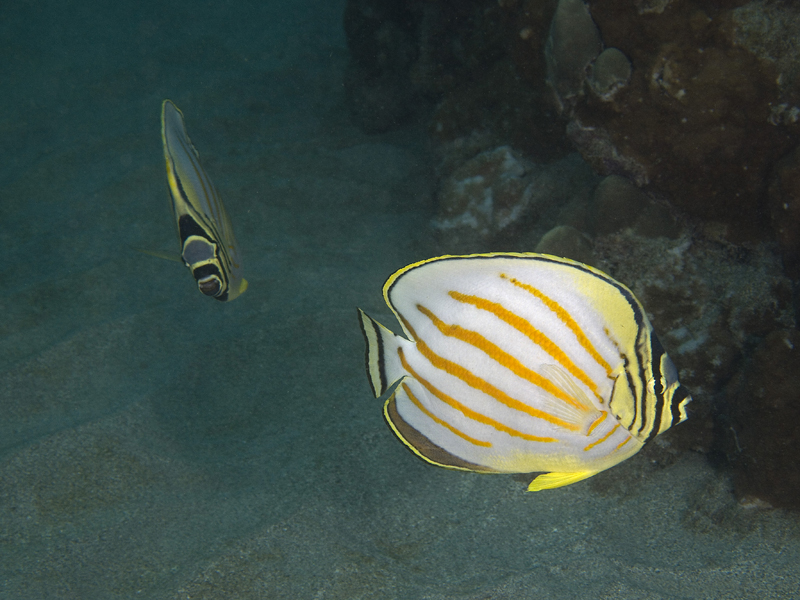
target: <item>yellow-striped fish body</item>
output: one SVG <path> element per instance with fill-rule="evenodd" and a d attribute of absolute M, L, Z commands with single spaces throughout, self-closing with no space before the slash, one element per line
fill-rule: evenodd
<path fill-rule="evenodd" d="M 384 406 L 384 417 L 395 434 L 420 458 L 440 466 L 473 471 L 513 473 L 547 472 L 530 483 L 529 491 L 559 487 L 585 479 L 634 455 L 647 441 L 685 419 L 690 396 L 678 381 L 676 370 L 654 333 L 643 308 L 628 288 L 597 269 L 570 260 L 546 255 L 504 253 L 462 256 L 446 256 L 415 263 L 393 274 L 384 285 L 384 298 L 401 323 L 407 339 L 393 333 L 359 310 L 362 330 L 367 342 L 367 373 L 376 398 L 400 382 Z"/>
<path fill-rule="evenodd" d="M 169 99 L 162 103 L 162 137 L 169 191 L 182 247 L 181 257 L 191 271 L 201 292 L 222 301 L 232 300 L 244 292 L 249 284 L 242 276 L 237 246 L 228 214 L 215 188 L 199 161 L 198 154 L 187 134 L 182 113 Z"/>

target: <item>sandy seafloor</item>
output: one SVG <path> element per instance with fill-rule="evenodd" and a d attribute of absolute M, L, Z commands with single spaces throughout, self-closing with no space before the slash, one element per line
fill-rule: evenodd
<path fill-rule="evenodd" d="M 484 476 L 439 470 L 416 459 L 391 435 L 367 386 L 356 305 L 389 324 L 379 287 L 393 270 L 438 251 L 431 242 L 432 182 L 422 131 L 366 136 L 349 121 L 341 82 L 347 57 L 341 17 L 343 1 L 67 3 L 7 1 L 0 6 L 0 282 L 0 597 L 7 599 L 115 598 L 456 599 L 768 599 L 800 597 L 800 520 L 796 514 L 740 508 L 725 477 L 698 455 L 684 455 L 668 465 L 652 465 L 641 455 L 583 484 L 527 495 L 524 482 L 509 476 Z M 228 305 L 201 296 L 184 266 L 137 252 L 136 248 L 178 253 L 168 204 L 159 128 L 160 102 L 168 96 L 184 111 L 190 135 L 229 208 L 243 254 L 250 290 Z"/>

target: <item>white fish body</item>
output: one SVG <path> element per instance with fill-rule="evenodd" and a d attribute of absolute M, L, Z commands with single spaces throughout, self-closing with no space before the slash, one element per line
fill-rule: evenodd
<path fill-rule="evenodd" d="M 675 368 L 659 343 L 640 303 L 625 286 L 598 270 L 571 260 L 544 255 L 511 253 L 439 257 L 411 265 L 392 275 L 384 286 L 384 297 L 401 323 L 408 339 L 395 335 L 360 311 L 362 329 L 367 343 L 367 370 L 376 398 L 399 382 L 384 408 L 385 419 L 398 437 L 421 458 L 436 465 L 475 471 L 513 473 L 548 472 L 532 481 L 529 491 L 559 487 L 585 479 L 634 455 L 650 439 L 686 418 L 686 406 L 692 399 L 678 381 Z"/>
<path fill-rule="evenodd" d="M 181 259 L 191 271 L 201 292 L 220 301 L 231 301 L 247 289 L 248 283 L 242 276 L 238 249 L 229 216 L 213 184 L 200 163 L 198 154 L 187 134 L 182 113 L 170 100 L 164 100 L 162 107 L 162 138 L 170 195 L 182 248 Z"/>

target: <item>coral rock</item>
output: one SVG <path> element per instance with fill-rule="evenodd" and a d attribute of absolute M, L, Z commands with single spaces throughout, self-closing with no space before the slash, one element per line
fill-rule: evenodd
<path fill-rule="evenodd" d="M 634 226 L 641 211 L 648 202 L 647 196 L 626 178 L 616 175 L 610 175 L 602 180 L 595 190 L 594 201 L 596 216 L 595 231 L 599 234 L 608 234 L 625 228 Z"/>
<path fill-rule="evenodd" d="M 791 304 L 791 281 L 782 274 L 779 261 L 769 246 L 763 245 L 756 251 L 743 251 L 734 247 L 689 237 L 686 233 L 676 239 L 643 237 L 629 228 L 616 233 L 595 238 L 594 250 L 599 267 L 630 287 L 646 308 L 661 341 L 678 367 L 681 381 L 692 393 L 694 400 L 690 406 L 690 419 L 670 434 L 670 438 L 678 447 L 708 450 L 711 446 L 711 425 L 716 416 L 712 401 L 741 367 L 742 357 L 771 330 L 795 327 L 794 310 Z"/>
<path fill-rule="evenodd" d="M 547 81 L 554 91 L 558 106 L 562 112 L 566 110 L 582 90 L 588 69 L 602 50 L 602 39 L 585 3 L 581 0 L 559 0 L 551 25 L 548 39 L 545 48 L 545 54 L 547 65 Z"/>
<path fill-rule="evenodd" d="M 591 241 L 577 229 L 571 226 L 559 225 L 547 232 L 542 238 L 535 248 L 535 252 L 567 258 L 591 265 L 596 263 L 596 258 L 593 252 Z"/>
<path fill-rule="evenodd" d="M 773 228 L 781 246 L 785 268 L 788 275 L 796 279 L 800 278 L 800 146 L 793 153 L 777 164 L 774 173 L 769 189 L 770 203 L 770 212 Z"/>
<path fill-rule="evenodd" d="M 586 205 L 598 178 L 576 152 L 558 161 L 543 165 L 527 161 L 507 145 L 483 152 L 464 162 L 442 180 L 438 194 L 439 211 L 432 225 L 439 231 L 448 252 L 472 252 L 489 244 L 492 250 L 530 250 L 544 233 L 557 224 L 583 224 L 582 207 Z"/>
<path fill-rule="evenodd" d="M 439 213 L 433 225 L 441 230 L 465 229 L 474 231 L 479 237 L 488 237 L 504 229 L 516 221 L 527 211 L 531 196 L 526 190 L 533 165 L 520 157 L 507 145 L 482 153 L 461 165 L 453 174 L 444 181 L 439 193 Z"/>
<path fill-rule="evenodd" d="M 650 181 L 650 170 L 649 165 L 628 153 L 625 147 L 620 148 L 614 140 L 610 132 L 602 126 L 585 125 L 578 118 L 573 118 L 566 127 L 566 134 L 579 150 L 584 159 L 589 163 L 596 172 L 605 175 L 615 174 L 624 176 L 632 180 L 639 186 L 647 185 Z"/>
<path fill-rule="evenodd" d="M 720 428 L 720 436 L 724 438 L 725 447 L 734 467 L 736 494 L 745 502 L 752 502 L 756 499 L 776 507 L 800 509 L 800 471 L 797 467 L 797 457 L 800 452 L 800 404 L 797 399 L 800 386 L 800 332 L 795 329 L 782 329 L 771 332 L 758 348 L 750 364 L 726 389 L 731 419 L 727 427 Z"/>
<path fill-rule="evenodd" d="M 791 113 L 798 108 L 785 103 L 790 100 L 797 100 L 800 95 L 800 39 L 797 34 L 800 29 L 800 6 L 795 2 L 779 2 L 764 0 L 757 0 L 746 3 L 742 6 L 731 11 L 730 16 L 733 40 L 736 45 L 745 48 L 756 56 L 774 65 L 778 73 L 780 100 Z"/>
<path fill-rule="evenodd" d="M 711 8 L 698 0 L 666 3 L 663 10 L 641 11 L 629 0 L 596 0 L 592 2 L 592 15 L 602 32 L 605 44 L 619 48 L 631 61 L 633 68 L 630 83 L 616 94 L 611 104 L 587 97 L 574 109 L 580 132 L 594 131 L 587 147 L 573 134 L 581 152 L 598 168 L 598 139 L 606 140 L 604 156 L 614 154 L 619 157 L 612 164 L 636 164 L 642 169 L 633 177 L 638 184 L 647 181 L 648 190 L 668 196 L 671 203 L 696 219 L 717 222 L 725 240 L 737 242 L 769 239 L 770 231 L 766 208 L 767 182 L 772 164 L 794 144 L 790 129 L 770 123 L 772 108 L 785 101 L 779 83 L 779 71 L 777 66 L 738 42 L 728 10 Z M 656 3 L 649 2 L 650 8 L 657 9 Z"/>
<path fill-rule="evenodd" d="M 629 82 L 633 68 L 628 58 L 619 50 L 615 48 L 606 48 L 597 58 L 592 66 L 589 81 L 592 90 L 602 101 L 611 101 L 618 90 Z"/>
<path fill-rule="evenodd" d="M 632 228 L 646 237 L 656 237 L 661 236 L 675 238 L 680 233 L 677 221 L 666 207 L 653 201 L 647 194 L 633 184 L 629 179 L 616 175 L 610 175 L 601 181 L 594 192 L 593 201 L 595 218 L 594 223 L 594 233 L 605 235 L 627 228 Z"/>

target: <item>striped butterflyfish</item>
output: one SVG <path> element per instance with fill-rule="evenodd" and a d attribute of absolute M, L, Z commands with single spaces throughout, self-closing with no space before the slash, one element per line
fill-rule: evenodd
<path fill-rule="evenodd" d="M 199 155 L 187 135 L 182 112 L 169 100 L 164 100 L 162 107 L 162 137 L 169 191 L 181 246 L 181 256 L 184 263 L 191 271 L 201 292 L 222 301 L 233 300 L 247 289 L 248 283 L 242 276 L 237 246 L 228 214 L 215 188 L 199 161 Z"/>
<path fill-rule="evenodd" d="M 478 472 L 541 473 L 528 487 L 529 491 L 556 488 L 584 480 L 632 456 L 657 435 L 687 418 L 686 408 L 691 398 L 678 381 L 677 371 L 653 331 L 642 305 L 627 287 L 593 267 L 563 258 L 539 254 L 496 253 L 433 258 L 407 266 L 393 274 L 383 287 L 384 298 L 400 322 L 406 337 L 394 334 L 359 309 L 360 323 L 367 344 L 366 359 L 369 381 L 376 398 L 395 388 L 383 407 L 385 420 L 400 440 L 417 456 L 438 466 Z"/>

